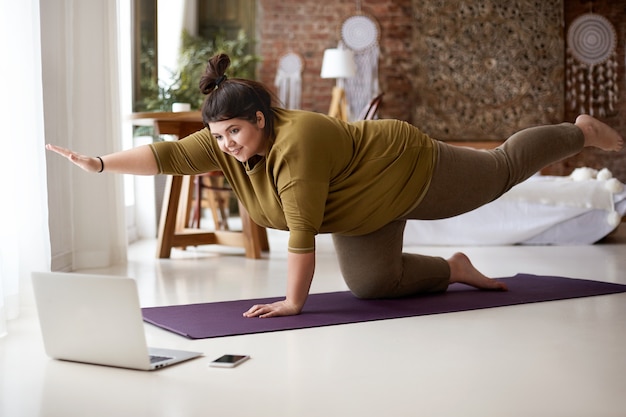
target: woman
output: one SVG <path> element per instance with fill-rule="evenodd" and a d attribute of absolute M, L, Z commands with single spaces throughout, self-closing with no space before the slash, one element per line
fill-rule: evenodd
<path fill-rule="evenodd" d="M 221 54 L 210 59 L 199 87 L 207 96 L 202 109 L 203 120 L 206 128 L 179 141 L 157 143 L 99 157 L 89 157 L 52 145 L 46 148 L 64 156 L 86 171 L 153 175 L 158 174 L 189 175 L 221 170 L 254 221 L 260 225 L 289 231 L 287 293 L 284 300 L 271 304 L 253 306 L 243 314 L 247 317 L 270 317 L 300 314 L 307 298 L 315 267 L 315 236 L 319 233 L 332 233 L 343 277 L 355 296 L 363 298 L 391 298 L 426 292 L 444 292 L 450 283 L 461 282 L 481 289 L 506 290 L 505 285 L 481 274 L 461 252 L 448 259 L 402 253 L 402 236 L 406 219 L 439 219 L 470 211 L 495 199 L 548 164 L 577 153 L 586 145 L 610 151 L 620 150 L 624 142 L 619 134 L 608 126 L 587 115 L 580 115 L 574 124 L 537 127 L 518 132 L 496 150 L 480 151 L 452 146 L 433 140 L 408 123 L 392 120 L 367 121 L 348 123 L 316 113 L 287 110 L 273 106 L 273 96 L 262 84 L 248 80 L 227 78 L 225 73 L 230 63 L 229 56 Z"/>

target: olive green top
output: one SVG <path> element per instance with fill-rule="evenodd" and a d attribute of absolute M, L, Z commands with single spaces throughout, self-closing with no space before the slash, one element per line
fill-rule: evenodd
<path fill-rule="evenodd" d="M 289 251 L 299 253 L 313 252 L 315 248 L 315 235 L 319 233 L 334 233 L 346 235 L 360 235 L 372 232 L 407 213 L 419 203 L 428 188 L 434 167 L 437 149 L 433 140 L 410 124 L 395 120 L 379 120 L 348 123 L 318 113 L 274 108 L 274 141 L 265 157 L 251 168 L 221 151 L 207 128 L 178 141 L 151 144 L 161 174 L 190 175 L 218 170 L 222 171 L 238 198 L 248 211 L 252 219 L 261 226 L 289 231 Z"/>

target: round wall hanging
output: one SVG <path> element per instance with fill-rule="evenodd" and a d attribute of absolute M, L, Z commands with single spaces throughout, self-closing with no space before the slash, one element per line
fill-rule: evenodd
<path fill-rule="evenodd" d="M 580 16 L 572 22 L 567 32 L 566 89 L 566 99 L 571 109 L 582 113 L 585 112 L 603 117 L 616 114 L 615 105 L 617 101 L 619 89 L 617 80 L 618 70 L 616 51 L 617 38 L 615 29 L 608 19 L 598 14 L 588 13 Z"/>
<path fill-rule="evenodd" d="M 345 80 L 345 87 L 349 110 L 350 119 L 352 120 L 361 113 L 362 109 L 379 93 L 378 76 L 379 42 L 380 31 L 378 23 L 374 18 L 360 12 L 360 8 L 357 4 L 357 14 L 350 16 L 343 21 L 340 27 L 340 47 L 344 47 L 353 51 L 357 72 L 355 76 Z"/>
<path fill-rule="evenodd" d="M 343 23 L 341 27 L 341 37 L 346 46 L 354 51 L 361 51 L 377 45 L 379 36 L 379 31 L 377 23 L 372 18 L 361 14 L 348 17 Z"/>
<path fill-rule="evenodd" d="M 567 37 L 568 46 L 575 58 L 581 62 L 588 65 L 598 65 L 610 58 L 616 47 L 616 34 L 613 25 L 604 17 L 600 15 L 591 13 L 582 15 L 575 19 L 569 27 Z"/>
<path fill-rule="evenodd" d="M 303 61 L 301 57 L 297 54 L 293 52 L 289 52 L 282 56 L 279 60 L 279 69 L 290 75 L 295 74 L 301 74 L 303 67 Z"/>
<path fill-rule="evenodd" d="M 302 83 L 301 74 L 304 67 L 304 62 L 301 56 L 294 52 L 288 52 L 280 57 L 277 68 L 277 72 L 275 80 L 275 85 L 278 91 L 278 97 L 285 108 L 292 109 L 300 109 L 301 105 Z"/>

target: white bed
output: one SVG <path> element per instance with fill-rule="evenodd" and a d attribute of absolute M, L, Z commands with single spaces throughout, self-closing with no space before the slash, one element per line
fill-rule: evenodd
<path fill-rule="evenodd" d="M 599 172 L 583 167 L 567 177 L 535 176 L 515 187 L 497 200 L 471 212 L 448 219 L 429 221 L 408 220 L 403 241 L 406 246 L 482 246 L 524 244 L 529 245 L 586 245 L 594 243 L 611 233 L 618 225 L 626 213 L 626 192 L 623 184 L 615 179 L 605 169 Z"/>

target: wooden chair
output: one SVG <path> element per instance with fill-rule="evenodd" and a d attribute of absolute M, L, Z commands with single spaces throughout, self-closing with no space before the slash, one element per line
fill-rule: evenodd
<path fill-rule="evenodd" d="M 225 183 L 225 177 L 221 171 L 214 171 L 194 176 L 194 206 L 190 209 L 194 211 L 190 221 L 190 227 L 200 229 L 200 224 L 203 196 L 203 191 L 207 193 L 208 197 L 207 201 L 212 212 L 216 232 L 225 233 L 237 233 L 231 231 L 228 222 L 228 208 L 230 204 L 230 196 L 233 191 L 232 188 Z M 257 225 L 251 220 L 244 206 L 238 201 L 238 207 L 242 225 L 246 250 L 246 256 L 250 258 L 260 258 L 260 251 L 269 251 L 269 243 L 265 228 Z M 203 180 L 208 180 L 208 184 Z"/>
<path fill-rule="evenodd" d="M 225 184 L 225 179 L 221 171 L 213 171 L 208 173 L 194 176 L 194 204 L 192 208 L 192 213 L 190 221 L 190 227 L 199 228 L 202 216 L 202 202 L 206 201 L 211 212 L 214 223 L 215 230 L 230 230 L 228 222 L 228 211 L 232 189 Z"/>
<path fill-rule="evenodd" d="M 367 106 L 365 106 L 357 120 L 373 120 L 377 114 L 378 108 L 382 105 L 384 93 L 380 93 L 380 94 L 373 98 Z"/>

